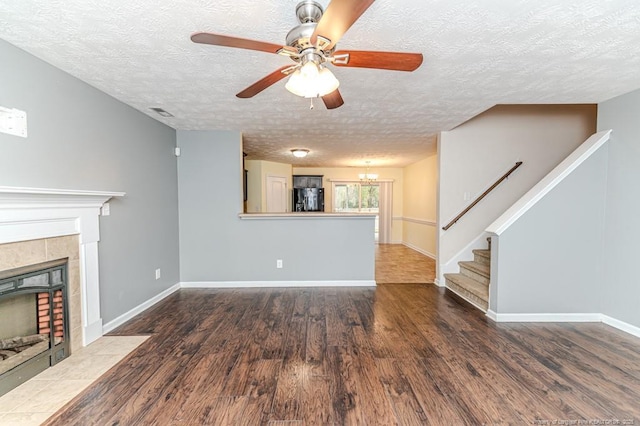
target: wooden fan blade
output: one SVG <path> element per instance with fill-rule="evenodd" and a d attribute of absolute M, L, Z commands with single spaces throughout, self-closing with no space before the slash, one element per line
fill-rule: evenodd
<path fill-rule="evenodd" d="M 326 9 L 317 25 L 315 30 L 310 39 L 311 43 L 315 45 L 317 41 L 317 37 L 321 36 L 328 39 L 330 44 L 322 49 L 327 51 L 332 49 L 343 35 L 353 24 L 368 8 L 375 0 L 332 0 Z"/>
<path fill-rule="evenodd" d="M 334 57 L 341 55 L 348 55 L 348 61 L 345 63 L 338 59 L 332 63 L 336 66 L 357 67 L 379 69 L 403 71 L 411 72 L 417 69 L 423 63 L 423 55 L 419 53 L 385 52 L 369 51 L 359 51 L 350 50 L 346 51 L 338 51 L 334 53 Z"/>
<path fill-rule="evenodd" d="M 196 43 L 230 47 L 267 52 L 270 53 L 277 53 L 284 46 L 271 43 L 252 40 L 218 34 L 199 32 L 201 33 L 195 33 L 191 36 L 191 40 Z"/>
<path fill-rule="evenodd" d="M 288 65 L 278 69 L 245 89 L 237 94 L 236 96 L 240 98 L 250 98 L 254 96 L 287 76 L 283 71 L 292 67 Z"/>
<path fill-rule="evenodd" d="M 339 107 L 343 105 L 344 103 L 343 99 L 338 89 L 337 89 L 332 92 L 322 97 L 322 99 L 327 109 L 334 109 Z"/>

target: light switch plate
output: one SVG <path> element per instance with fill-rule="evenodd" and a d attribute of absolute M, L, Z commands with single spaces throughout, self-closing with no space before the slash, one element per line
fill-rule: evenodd
<path fill-rule="evenodd" d="M 27 138 L 27 116 L 26 112 L 13 108 L 13 109 L 2 107 L 0 107 L 0 132 L 12 135 Z"/>

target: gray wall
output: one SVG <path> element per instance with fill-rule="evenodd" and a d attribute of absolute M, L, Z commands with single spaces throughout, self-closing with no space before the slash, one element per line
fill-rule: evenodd
<path fill-rule="evenodd" d="M 604 145 L 497 238 L 497 244 L 492 247 L 493 262 L 490 309 L 500 314 L 511 313 L 602 313 L 602 246 L 604 226 L 608 145 Z"/>
<path fill-rule="evenodd" d="M 241 133 L 226 131 L 178 131 L 178 145 L 182 148 L 178 163 L 180 209 L 181 282 L 223 282 L 258 281 L 295 281 L 374 280 L 374 258 L 373 219 L 305 219 L 243 220 L 237 216 L 242 210 L 241 168 L 242 160 Z M 283 259 L 284 268 L 276 269 L 276 259 Z"/>
<path fill-rule="evenodd" d="M 124 191 L 128 196 L 111 202 L 111 216 L 101 218 L 100 264 L 101 306 L 103 322 L 108 322 L 161 292 L 179 281 L 177 173 L 173 148 L 175 144 L 175 131 L 56 68 L 5 42 L 0 39 L 0 106 L 25 110 L 28 115 L 28 139 L 0 134 L 0 185 L 69 189 Z M 162 268 L 162 278 L 156 282 L 154 274 L 155 268 Z"/>
<path fill-rule="evenodd" d="M 609 163 L 607 181 L 607 206 L 605 227 L 604 276 L 603 313 L 640 328 L 640 278 L 638 266 L 640 249 L 640 90 L 639 90 L 599 104 L 598 130 L 613 129 L 610 142 Z"/>
<path fill-rule="evenodd" d="M 515 202 L 589 137 L 594 133 L 596 124 L 596 105 L 498 105 L 452 130 L 440 134 L 438 149 L 439 162 L 438 215 L 440 228 L 445 225 L 519 161 L 524 164 L 447 231 L 439 229 L 438 261 L 441 267 L 439 273 L 458 271 L 456 255 L 483 233 L 485 229 Z M 467 200 L 464 196 L 465 192 L 469 195 Z"/>

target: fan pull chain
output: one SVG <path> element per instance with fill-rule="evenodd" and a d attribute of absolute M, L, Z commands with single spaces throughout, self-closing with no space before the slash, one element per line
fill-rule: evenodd
<path fill-rule="evenodd" d="M 313 102 L 313 98 L 310 98 L 310 110 L 313 110 L 314 108 Z"/>

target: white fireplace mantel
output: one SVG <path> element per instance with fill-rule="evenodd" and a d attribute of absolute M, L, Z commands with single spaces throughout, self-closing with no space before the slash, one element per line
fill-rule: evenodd
<path fill-rule="evenodd" d="M 83 346 L 102 336 L 102 320 L 100 312 L 99 270 L 98 258 L 99 222 L 100 209 L 110 198 L 126 196 L 124 192 L 112 192 L 11 187 L 0 186 L 0 244 L 78 234 L 79 238 L 82 303 Z"/>

